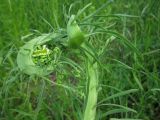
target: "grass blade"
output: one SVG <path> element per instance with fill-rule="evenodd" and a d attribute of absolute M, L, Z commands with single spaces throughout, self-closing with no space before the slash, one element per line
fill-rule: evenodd
<path fill-rule="evenodd" d="M 98 103 L 98 105 L 102 103 L 111 99 L 119 97 L 133 93 L 138 92 L 138 89 L 132 89 L 124 91 L 123 91 L 113 95 L 109 96 L 108 98 L 104 99 Z"/>

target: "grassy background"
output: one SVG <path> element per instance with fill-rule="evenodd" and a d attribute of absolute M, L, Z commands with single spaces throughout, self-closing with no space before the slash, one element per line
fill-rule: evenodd
<path fill-rule="evenodd" d="M 84 77 L 85 73 L 81 73 L 77 70 L 72 70 L 68 73 L 68 68 L 63 65 L 59 66 L 52 76 L 48 76 L 48 78 L 62 85 L 70 86 L 70 87 L 79 91 L 79 92 L 57 86 L 45 81 L 41 78 L 28 76 L 20 72 L 17 67 L 16 60 L 17 53 L 19 49 L 26 41 L 20 39 L 24 36 L 38 31 L 42 33 L 48 33 L 57 29 L 66 27 L 68 13 L 70 6 L 73 6 L 70 13 L 72 14 L 76 14 L 78 10 L 82 8 L 89 3 L 93 5 L 87 9 L 79 21 L 81 24 L 81 19 L 99 8 L 107 0 L 24 0 L 0 0 L 0 81 L 0 120 L 28 120 L 32 119 L 45 120 L 82 120 L 85 106 L 86 85 L 87 83 Z M 87 29 L 92 30 L 96 30 L 93 24 L 97 24 L 102 21 L 101 26 L 108 29 L 124 36 L 134 44 L 139 51 L 140 55 L 138 55 L 133 51 L 119 43 L 118 39 L 110 42 L 107 47 L 103 55 L 100 59 L 105 69 L 101 74 L 100 79 L 99 93 L 97 111 L 97 119 L 102 120 L 106 120 L 110 118 L 130 118 L 148 120 L 160 120 L 160 35 L 160 2 L 157 0 L 116 0 L 99 13 L 100 17 L 95 17 L 92 22 L 88 21 L 91 25 L 87 26 Z M 103 34 L 99 34 L 91 38 L 96 51 L 103 48 L 105 43 L 113 35 Z M 85 67 L 79 51 L 74 53 L 63 50 L 62 56 L 69 57 L 80 64 L 83 69 Z M 84 30 L 86 26 L 84 21 L 82 24 Z M 124 106 L 128 108 L 123 109 Z"/>

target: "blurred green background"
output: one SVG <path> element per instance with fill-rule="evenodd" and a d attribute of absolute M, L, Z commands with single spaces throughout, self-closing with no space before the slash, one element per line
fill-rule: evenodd
<path fill-rule="evenodd" d="M 53 86 L 36 77 L 27 76 L 19 71 L 17 66 L 16 59 L 17 53 L 19 49 L 26 41 L 21 38 L 24 36 L 35 32 L 44 33 L 48 33 L 61 28 L 65 28 L 68 20 L 67 16 L 70 8 L 72 5 L 71 14 L 76 14 L 78 10 L 82 8 L 89 3 L 93 4 L 86 10 L 84 16 L 91 14 L 106 2 L 106 0 L 0 0 L 0 120 L 30 120 L 34 119 L 41 120 L 81 120 L 83 117 L 84 107 L 84 101 L 83 94 L 85 94 L 85 90 L 80 89 L 82 96 L 60 87 Z M 102 60 L 103 65 L 106 67 L 106 71 L 102 74 L 100 82 L 100 88 L 98 101 L 106 100 L 106 103 L 122 105 L 127 106 L 137 111 L 137 113 L 125 111 L 124 109 L 111 106 L 105 106 L 97 107 L 97 119 L 102 120 L 107 120 L 110 118 L 128 118 L 148 120 L 160 120 L 160 39 L 160 0 L 115 0 L 103 9 L 98 15 L 103 16 L 101 19 L 95 18 L 95 22 L 107 22 L 103 26 L 124 36 L 133 43 L 136 48 L 140 51 L 141 56 L 138 56 L 134 53 L 114 40 L 107 48 Z M 65 75 L 57 75 L 57 81 L 61 83 L 64 81 L 65 85 L 75 86 L 75 82 L 77 87 L 85 86 L 86 82 L 83 78 L 77 81 L 73 78 L 72 82 L 68 83 L 67 79 L 70 74 L 64 69 Z M 105 35 L 97 35 L 94 39 L 97 46 L 103 45 L 109 36 Z M 113 16 L 119 16 L 117 17 L 104 17 L 108 15 Z M 118 95 L 115 98 L 111 95 Z M 74 77 L 74 73 L 69 76 Z M 81 17 L 78 23 L 81 23 Z M 108 98 L 112 96 L 113 98 Z"/>

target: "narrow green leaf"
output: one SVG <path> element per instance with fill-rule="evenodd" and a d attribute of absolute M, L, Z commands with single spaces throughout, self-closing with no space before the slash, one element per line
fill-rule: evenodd
<path fill-rule="evenodd" d="M 129 90 L 123 91 L 110 96 L 104 99 L 98 103 L 98 105 L 102 103 L 111 99 L 119 97 L 133 93 L 140 91 L 137 89 L 131 89 Z"/>

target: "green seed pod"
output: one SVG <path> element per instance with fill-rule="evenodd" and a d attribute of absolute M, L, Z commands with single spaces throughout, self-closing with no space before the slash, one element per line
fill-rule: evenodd
<path fill-rule="evenodd" d="M 77 24 L 75 20 L 75 15 L 72 15 L 67 25 L 67 32 L 69 40 L 68 41 L 69 46 L 73 48 L 77 48 L 84 42 L 85 38 L 84 34 L 81 30 Z"/>

